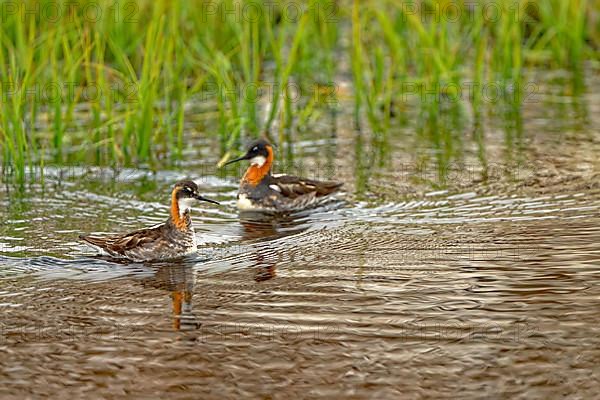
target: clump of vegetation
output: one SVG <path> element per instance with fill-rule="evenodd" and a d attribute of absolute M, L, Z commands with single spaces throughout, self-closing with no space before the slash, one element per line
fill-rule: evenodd
<path fill-rule="evenodd" d="M 500 99 L 509 111 L 519 110 L 524 94 L 523 72 L 528 68 L 561 68 L 580 75 L 586 60 L 598 60 L 600 21 L 592 1 L 576 0 L 473 2 L 440 1 L 398 2 L 392 0 L 346 1 L 324 0 L 268 2 L 255 0 L 185 1 L 148 0 L 128 1 L 100 0 L 20 2 L 1 0 L 0 71 L 1 80 L 0 139 L 3 172 L 23 182 L 28 167 L 50 162 L 60 164 L 77 160 L 100 165 L 143 165 L 180 159 L 185 143 L 186 115 L 207 103 L 215 113 L 219 127 L 202 134 L 218 135 L 226 158 L 244 136 L 267 134 L 285 141 L 297 121 L 306 121 L 322 107 L 331 107 L 331 97 L 342 80 L 350 83 L 355 122 L 383 138 L 409 96 L 423 108 L 424 126 L 434 126 L 450 98 L 451 112 L 462 116 L 468 108 L 476 121 L 486 100 L 484 91 L 476 88 L 464 97 L 465 88 L 494 83 L 502 93 L 510 93 Z M 440 146 L 449 140 L 447 131 L 431 128 L 429 135 Z"/>

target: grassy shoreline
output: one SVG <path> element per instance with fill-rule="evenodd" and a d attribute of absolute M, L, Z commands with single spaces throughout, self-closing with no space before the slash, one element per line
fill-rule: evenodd
<path fill-rule="evenodd" d="M 324 111 L 337 109 L 342 98 L 352 102 L 355 126 L 383 139 L 402 114 L 408 98 L 416 99 L 423 112 L 423 126 L 434 125 L 441 115 L 450 114 L 474 124 L 481 123 L 481 110 L 491 106 L 506 108 L 506 119 L 517 119 L 528 89 L 523 74 L 533 68 L 569 71 L 573 79 L 565 85 L 565 93 L 576 94 L 583 90 L 584 65 L 600 60 L 600 20 L 596 1 L 579 0 L 538 2 L 514 1 L 490 2 L 476 6 L 469 2 L 324 1 L 284 2 L 248 1 L 78 1 L 51 1 L 25 2 L 0 0 L 0 71 L 2 90 L 0 109 L 0 155 L 5 177 L 24 182 L 27 168 L 45 163 L 63 164 L 69 148 L 93 149 L 94 158 L 85 160 L 92 165 L 136 165 L 180 160 L 185 147 L 184 132 L 191 107 L 207 105 L 217 124 L 202 134 L 218 137 L 225 160 L 248 137 L 266 134 L 278 141 L 291 140 L 295 131 Z M 440 146 L 448 132 L 432 129 L 431 142 Z M 157 161 L 156 154 L 166 154 L 164 160 Z"/>

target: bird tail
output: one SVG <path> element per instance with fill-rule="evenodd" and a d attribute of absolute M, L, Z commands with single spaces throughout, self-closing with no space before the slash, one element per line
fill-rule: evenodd
<path fill-rule="evenodd" d="M 102 247 L 105 242 L 103 238 L 91 236 L 79 235 L 79 239 L 88 243 L 94 246 L 101 247 Z"/>

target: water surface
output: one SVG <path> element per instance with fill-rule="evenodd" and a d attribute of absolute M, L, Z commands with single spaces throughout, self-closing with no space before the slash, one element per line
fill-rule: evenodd
<path fill-rule="evenodd" d="M 346 202 L 284 220 L 255 222 L 240 221 L 234 205 L 239 170 L 216 171 L 218 144 L 207 140 L 193 127 L 185 135 L 189 144 L 184 163 L 156 172 L 144 168 L 119 170 L 89 166 L 45 167 L 43 180 L 35 179 L 22 190 L 8 184 L 0 190 L 0 347 L 0 398 L 84 395 L 111 397 L 155 397 L 162 393 L 174 398 L 215 396 L 281 398 L 333 397 L 364 398 L 594 398 L 599 384 L 600 338 L 600 250 L 599 99 L 591 89 L 580 98 L 541 97 L 538 103 L 525 105 L 516 122 L 489 115 L 481 126 L 436 126 L 452 134 L 440 143 L 419 128 L 419 115 L 409 112 L 387 137 L 354 130 L 342 112 L 293 137 L 293 145 L 278 146 L 279 163 L 275 168 L 318 178 L 333 178 L 345 181 Z M 158 223 L 166 218 L 172 182 L 187 177 L 195 178 L 205 196 L 222 201 L 220 208 L 203 202 L 192 214 L 200 245 L 199 254 L 176 262 L 124 264 L 93 257 L 94 253 L 76 239 L 79 234 L 120 232 Z"/>

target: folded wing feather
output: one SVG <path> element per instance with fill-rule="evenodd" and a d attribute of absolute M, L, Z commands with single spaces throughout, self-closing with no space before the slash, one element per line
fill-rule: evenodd
<path fill-rule="evenodd" d="M 271 185 L 275 185 L 280 188 L 281 194 L 292 199 L 305 195 L 312 194 L 319 196 L 324 196 L 334 192 L 344 184 L 332 181 L 320 181 L 296 177 L 297 176 L 284 175 L 272 176 Z"/>

